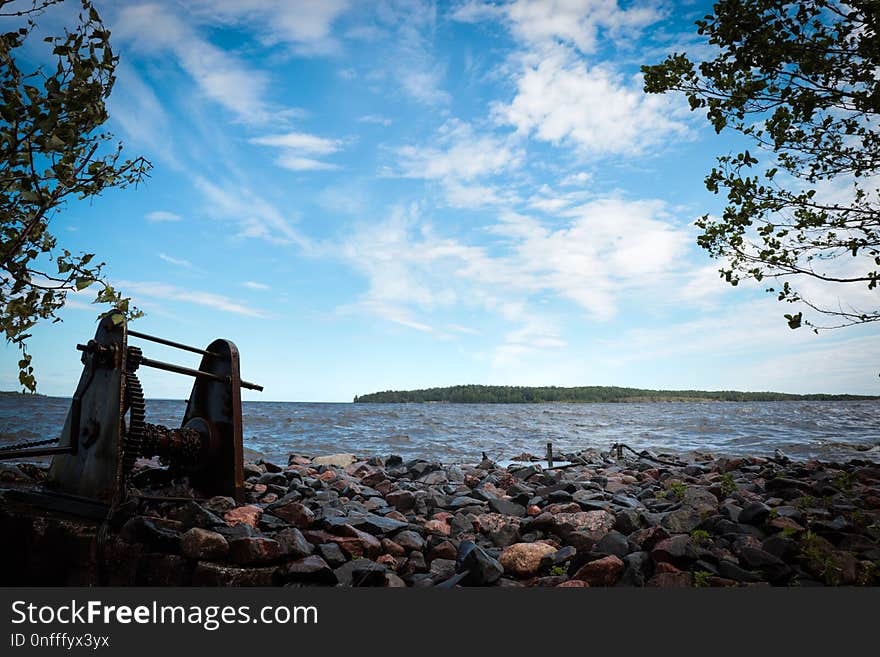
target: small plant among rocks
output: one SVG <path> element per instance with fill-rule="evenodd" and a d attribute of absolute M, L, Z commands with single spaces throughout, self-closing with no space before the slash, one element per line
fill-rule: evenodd
<path fill-rule="evenodd" d="M 691 538 L 696 545 L 703 545 L 709 542 L 711 538 L 711 534 L 707 531 L 702 529 L 693 529 L 690 534 Z"/>
<path fill-rule="evenodd" d="M 697 571 L 693 573 L 693 586 L 699 588 L 704 588 L 710 586 L 710 578 L 714 575 L 708 571 Z"/>
<path fill-rule="evenodd" d="M 669 491 L 679 500 L 683 499 L 687 486 L 684 482 L 679 481 L 675 481 L 670 484 Z"/>
<path fill-rule="evenodd" d="M 729 473 L 725 473 L 722 477 L 720 483 L 721 491 L 724 496 L 728 497 L 738 490 L 737 484 L 735 482 L 733 475 Z"/>

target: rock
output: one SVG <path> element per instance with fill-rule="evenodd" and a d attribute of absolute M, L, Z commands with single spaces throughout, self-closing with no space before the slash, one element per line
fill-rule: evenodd
<path fill-rule="evenodd" d="M 629 547 L 627 537 L 617 531 L 613 530 L 606 534 L 594 545 L 593 549 L 597 554 L 614 555 L 623 558 L 629 551 Z"/>
<path fill-rule="evenodd" d="M 688 507 L 683 508 L 669 512 L 664 516 L 660 525 L 673 534 L 689 533 L 698 527 L 702 520 L 700 514 L 692 508 Z"/>
<path fill-rule="evenodd" d="M 241 568 L 228 566 L 211 562 L 199 562 L 193 572 L 192 579 L 192 586 L 237 587 L 264 587 L 274 585 L 276 568 Z"/>
<path fill-rule="evenodd" d="M 485 534 L 492 542 L 495 546 L 503 548 L 519 541 L 520 537 L 520 518 L 506 516 L 496 513 L 487 513 L 477 516 L 473 523 L 474 529 L 481 533 Z"/>
<path fill-rule="evenodd" d="M 738 523 L 756 526 L 762 525 L 769 518 L 771 511 L 770 507 L 761 502 L 752 502 L 744 507 L 740 512 L 737 521 Z"/>
<path fill-rule="evenodd" d="M 279 545 L 280 551 L 280 555 L 284 557 L 292 557 L 296 559 L 304 558 L 309 555 L 314 551 L 314 547 L 305 539 L 301 531 L 296 528 L 287 528 L 275 534 L 274 539 Z"/>
<path fill-rule="evenodd" d="M 197 527 L 207 529 L 223 525 L 225 521 L 214 513 L 204 508 L 197 503 L 192 501 L 185 504 L 174 512 L 171 517 L 183 523 L 184 527 L 188 528 Z"/>
<path fill-rule="evenodd" d="M 619 558 L 613 555 L 610 555 L 587 563 L 576 572 L 573 579 L 585 581 L 592 587 L 599 586 L 613 586 L 617 582 L 624 570 L 624 562 Z"/>
<path fill-rule="evenodd" d="M 333 571 L 336 576 L 339 584 L 343 586 L 362 587 L 381 587 L 385 586 L 386 578 L 388 571 L 386 567 L 368 559 L 356 559 L 340 566 Z"/>
<path fill-rule="evenodd" d="M 142 516 L 135 516 L 127 521 L 119 533 L 125 542 L 142 544 L 150 549 L 164 552 L 175 553 L 179 551 L 180 534 L 176 531 L 160 526 L 155 519 Z"/>
<path fill-rule="evenodd" d="M 205 501 L 201 506 L 207 510 L 219 516 L 223 515 L 228 511 L 236 507 L 236 502 L 232 497 L 224 496 L 214 496 Z"/>
<path fill-rule="evenodd" d="M 428 552 L 427 557 L 429 561 L 440 558 L 441 559 L 448 559 L 455 560 L 457 556 L 457 548 L 453 543 L 447 540 L 444 540 L 433 546 Z"/>
<path fill-rule="evenodd" d="M 340 453 L 336 454 L 326 455 L 317 457 L 312 460 L 312 464 L 316 466 L 333 466 L 343 468 L 356 462 L 357 458 L 354 454 L 346 453 Z"/>
<path fill-rule="evenodd" d="M 503 567 L 505 572 L 523 578 L 532 577 L 538 574 L 543 557 L 553 554 L 557 551 L 554 547 L 545 543 L 517 543 L 505 547 L 501 554 L 499 561 Z"/>
<path fill-rule="evenodd" d="M 307 529 L 312 525 L 315 519 L 315 513 L 303 504 L 297 501 L 286 501 L 283 499 L 267 507 L 267 511 L 296 527 L 302 529 Z"/>
<path fill-rule="evenodd" d="M 557 588 L 588 588 L 589 584 L 581 580 L 571 579 L 556 585 Z"/>
<path fill-rule="evenodd" d="M 760 581 L 760 579 L 755 573 L 745 570 L 738 565 L 726 559 L 723 559 L 718 562 L 718 573 L 721 577 L 739 582 L 752 583 Z"/>
<path fill-rule="evenodd" d="M 508 500 L 495 498 L 488 501 L 491 511 L 505 515 L 511 516 L 522 517 L 526 516 L 526 507 Z"/>
<path fill-rule="evenodd" d="M 544 556 L 541 563 L 542 568 L 550 569 L 555 566 L 561 566 L 572 560 L 577 554 L 577 550 L 574 546 L 565 546 L 548 555 Z"/>
<path fill-rule="evenodd" d="M 399 543 L 387 538 L 383 538 L 381 541 L 381 546 L 384 551 L 385 552 L 395 557 L 404 556 L 408 553 Z"/>
<path fill-rule="evenodd" d="M 684 492 L 682 499 L 682 505 L 695 509 L 699 513 L 707 511 L 715 513 L 718 506 L 718 500 L 715 495 L 708 491 L 695 486 L 690 486 Z"/>
<path fill-rule="evenodd" d="M 260 507 L 252 505 L 248 505 L 234 508 L 226 512 L 223 517 L 227 525 L 232 526 L 240 524 L 245 524 L 251 527 L 256 527 L 261 515 L 263 511 Z"/>
<path fill-rule="evenodd" d="M 327 585 L 332 586 L 338 582 L 336 574 L 320 556 L 311 555 L 302 559 L 287 564 L 279 570 L 280 577 L 283 581 L 310 584 Z"/>
<path fill-rule="evenodd" d="M 651 551 L 651 556 L 655 563 L 667 562 L 679 567 L 685 567 L 697 559 L 698 555 L 689 536 L 685 535 L 677 535 L 659 542 Z"/>
<path fill-rule="evenodd" d="M 426 544 L 424 540 L 417 532 L 410 530 L 405 530 L 395 534 L 392 540 L 407 552 L 415 550 L 422 550 Z"/>
<path fill-rule="evenodd" d="M 659 573 L 650 578 L 646 584 L 647 587 L 678 588 L 690 588 L 693 584 L 692 575 L 688 572 L 680 572 L 676 573 Z"/>
<path fill-rule="evenodd" d="M 478 586 L 490 586 L 498 582 L 505 570 L 500 562 L 490 556 L 485 550 L 469 540 L 461 541 L 456 560 L 456 571 L 460 573 L 466 573 L 467 577 L 463 581 L 463 585 Z"/>
<path fill-rule="evenodd" d="M 650 567 L 651 561 L 649 553 L 644 551 L 629 553 L 623 559 L 625 566 L 624 572 L 618 583 L 619 586 L 626 586 L 643 587 L 650 572 Z"/>
<path fill-rule="evenodd" d="M 387 494 L 385 497 L 386 502 L 390 505 L 395 507 L 403 512 L 410 510 L 415 506 L 415 497 L 411 491 L 403 490 L 398 490 Z"/>
<path fill-rule="evenodd" d="M 614 528 L 617 531 L 627 536 L 639 529 L 641 526 L 640 516 L 638 512 L 629 509 L 621 511 L 616 514 Z"/>
<path fill-rule="evenodd" d="M 228 552 L 229 547 L 227 541 L 221 534 L 194 526 L 182 535 L 180 541 L 181 554 L 189 559 L 213 561 L 223 559 Z"/>
<path fill-rule="evenodd" d="M 567 533 L 577 531 L 596 531 L 607 532 L 611 530 L 615 523 L 615 519 L 614 515 L 606 511 L 583 511 L 574 513 L 560 513 L 553 517 L 555 530 L 563 536 Z"/>
<path fill-rule="evenodd" d="M 335 568 L 341 565 L 347 561 L 347 558 L 338 545 L 334 543 L 324 543 L 317 546 L 315 550 L 319 556 L 323 558 L 328 563 L 331 568 Z"/>
<path fill-rule="evenodd" d="M 241 565 L 249 565 L 269 562 L 278 559 L 281 555 L 281 549 L 279 543 L 275 540 L 263 537 L 246 537 L 232 540 L 228 542 L 230 560 Z"/>
<path fill-rule="evenodd" d="M 434 582 L 439 582 L 453 577 L 456 573 L 456 561 L 445 559 L 436 559 L 431 562 L 429 572 Z"/>

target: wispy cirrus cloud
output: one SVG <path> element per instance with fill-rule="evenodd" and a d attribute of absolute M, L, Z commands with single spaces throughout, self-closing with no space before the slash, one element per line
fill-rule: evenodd
<path fill-rule="evenodd" d="M 289 132 L 281 134 L 268 135 L 251 139 L 251 143 L 280 149 L 280 154 L 276 159 L 276 163 L 281 167 L 296 171 L 321 170 L 332 170 L 339 169 L 337 165 L 320 160 L 315 156 L 325 156 L 335 153 L 341 149 L 343 143 L 339 140 L 326 138 L 302 132 Z"/>
<path fill-rule="evenodd" d="M 170 301 L 178 301 L 203 306 L 224 312 L 254 318 L 268 318 L 268 314 L 261 310 L 254 308 L 229 297 L 209 292 L 179 287 L 166 283 L 146 281 L 133 281 L 122 280 L 114 282 L 120 289 L 124 289 L 137 304 L 139 298 Z"/>
<path fill-rule="evenodd" d="M 146 215 L 146 219 L 151 222 L 177 222 L 182 221 L 183 217 L 178 214 L 172 212 L 160 210 L 150 212 Z"/>

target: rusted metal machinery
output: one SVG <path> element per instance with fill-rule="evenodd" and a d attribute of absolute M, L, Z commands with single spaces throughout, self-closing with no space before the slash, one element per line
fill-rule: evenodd
<path fill-rule="evenodd" d="M 77 347 L 82 353 L 83 370 L 60 438 L 17 446 L 0 451 L 0 460 L 53 455 L 46 489 L 35 502 L 69 511 L 98 515 L 108 508 L 118 506 L 128 496 L 129 476 L 138 457 L 157 457 L 172 470 L 188 475 L 191 486 L 204 495 L 229 495 L 240 501 L 243 490 L 243 464 L 241 387 L 262 391 L 262 386 L 240 380 L 239 351 L 230 340 L 216 339 L 204 350 L 130 330 L 121 314 L 111 313 L 102 317 L 93 340 Z M 136 371 L 141 366 L 196 377 L 180 428 L 174 429 L 145 423 L 145 399 Z M 143 355 L 140 348 L 127 344 L 130 336 L 203 355 L 199 368 L 193 369 L 150 359 Z"/>

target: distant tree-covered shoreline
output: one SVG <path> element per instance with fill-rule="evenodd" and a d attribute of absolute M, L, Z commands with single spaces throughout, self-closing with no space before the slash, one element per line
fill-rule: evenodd
<path fill-rule="evenodd" d="M 875 400 L 880 398 L 876 396 L 837 394 L 810 394 L 802 395 L 772 392 L 712 391 L 688 390 L 655 390 L 607 386 L 555 387 L 492 386 L 484 385 L 461 385 L 449 387 L 402 391 L 384 391 L 354 397 L 354 403 L 422 403 L 431 402 L 454 403 L 537 403 L 552 402 L 575 403 L 614 403 L 668 401 L 725 401 L 736 402 L 801 400 L 822 401 Z"/>

